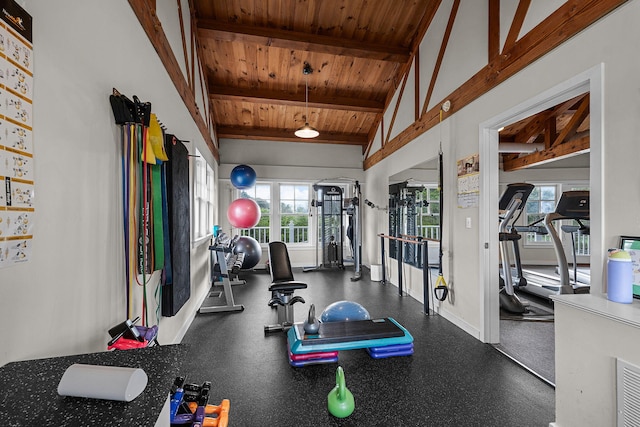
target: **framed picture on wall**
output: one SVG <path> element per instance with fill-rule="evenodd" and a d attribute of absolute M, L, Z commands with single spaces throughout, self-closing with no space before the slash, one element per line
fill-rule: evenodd
<path fill-rule="evenodd" d="M 633 293 L 635 298 L 640 298 L 640 237 L 630 236 L 621 236 L 619 248 L 629 252 L 631 256 L 632 261 L 633 279 Z"/>

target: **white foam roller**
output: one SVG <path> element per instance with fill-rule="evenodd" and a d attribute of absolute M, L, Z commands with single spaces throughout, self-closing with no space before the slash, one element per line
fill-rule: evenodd
<path fill-rule="evenodd" d="M 72 364 L 64 373 L 58 386 L 58 394 L 62 396 L 69 396 L 91 398 L 130 402 L 143 392 L 149 379 L 143 369 L 133 368 L 77 364 Z"/>

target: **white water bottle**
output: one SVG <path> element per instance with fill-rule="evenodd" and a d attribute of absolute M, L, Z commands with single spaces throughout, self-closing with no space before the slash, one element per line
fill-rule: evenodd
<path fill-rule="evenodd" d="M 633 274 L 631 258 L 630 254 L 626 251 L 622 250 L 611 250 L 609 253 L 607 267 L 607 295 L 609 300 L 620 303 L 632 303 L 633 299 Z"/>

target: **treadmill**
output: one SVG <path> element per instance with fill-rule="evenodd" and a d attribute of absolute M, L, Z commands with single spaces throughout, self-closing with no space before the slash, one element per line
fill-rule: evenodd
<path fill-rule="evenodd" d="M 580 293 L 589 293 L 590 285 L 576 280 L 572 282 L 565 251 L 554 223 L 563 220 L 575 220 L 579 222 L 589 220 L 589 205 L 590 195 L 589 191 L 567 191 L 562 194 L 554 212 L 548 213 L 544 218 L 543 224 L 552 241 L 558 263 L 556 271 L 558 275 L 541 274 L 527 270 L 523 271 L 529 285 L 523 291 L 548 299 L 550 295 Z M 570 226 L 565 228 L 566 233 L 574 230 Z M 576 262 L 574 256 L 574 271 L 576 271 Z M 586 229 L 585 225 L 580 225 Z"/>
<path fill-rule="evenodd" d="M 499 202 L 499 208 L 502 213 L 499 217 L 500 221 L 499 230 L 499 246 L 502 263 L 499 299 L 501 308 L 511 313 L 520 314 L 524 313 L 526 308 L 515 293 L 515 287 L 523 287 L 527 285 L 527 281 L 523 274 L 520 257 L 519 246 L 520 235 L 514 225 L 525 207 L 526 201 L 535 187 L 533 184 L 523 183 L 513 183 L 508 185 Z M 515 272 L 511 266 L 511 251 L 508 244 L 511 243 L 515 259 Z"/>

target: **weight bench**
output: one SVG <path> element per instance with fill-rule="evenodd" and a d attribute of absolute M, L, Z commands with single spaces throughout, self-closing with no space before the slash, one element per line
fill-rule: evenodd
<path fill-rule="evenodd" d="M 294 280 L 287 248 L 284 242 L 277 241 L 269 243 L 269 259 L 271 278 L 271 284 L 269 287 L 272 297 L 268 303 L 269 307 L 277 307 L 278 324 L 266 325 L 264 328 L 265 333 L 275 331 L 283 331 L 289 329 L 292 325 L 294 321 L 294 314 L 293 305 L 298 302 L 305 303 L 304 299 L 299 296 L 293 296 L 294 291 L 298 289 L 306 289 L 308 284 Z"/>

